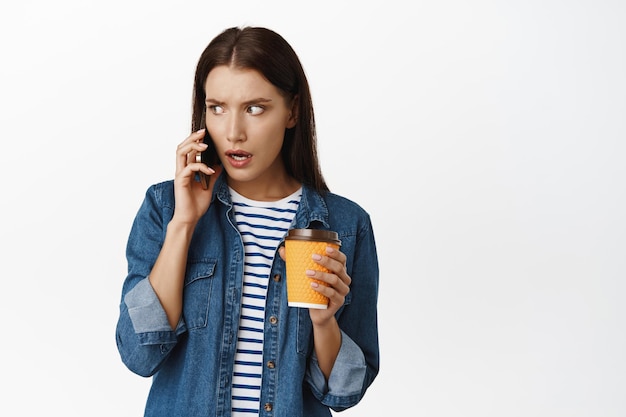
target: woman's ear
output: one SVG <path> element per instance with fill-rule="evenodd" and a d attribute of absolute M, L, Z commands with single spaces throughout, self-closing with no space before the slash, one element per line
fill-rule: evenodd
<path fill-rule="evenodd" d="M 289 128 L 293 128 L 296 125 L 298 117 L 299 98 L 297 94 L 291 101 L 291 109 L 288 116 L 287 126 L 285 127 Z"/>

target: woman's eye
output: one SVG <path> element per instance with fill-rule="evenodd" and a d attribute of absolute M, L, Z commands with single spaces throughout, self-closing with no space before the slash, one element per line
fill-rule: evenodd
<path fill-rule="evenodd" d="M 248 113 L 253 114 L 251 115 L 256 115 L 260 114 L 264 112 L 264 107 L 257 105 L 253 105 L 248 107 Z"/>
<path fill-rule="evenodd" d="M 208 106 L 209 110 L 214 114 L 223 114 L 224 112 L 224 110 L 222 106 L 218 105 L 210 105 L 212 106 Z"/>

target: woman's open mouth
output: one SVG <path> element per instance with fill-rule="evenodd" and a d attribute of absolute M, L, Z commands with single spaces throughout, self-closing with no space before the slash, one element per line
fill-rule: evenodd
<path fill-rule="evenodd" d="M 232 166 L 235 167 L 240 168 L 244 166 L 249 162 L 253 155 L 245 151 L 237 150 L 231 150 L 226 152 L 226 155 Z"/>

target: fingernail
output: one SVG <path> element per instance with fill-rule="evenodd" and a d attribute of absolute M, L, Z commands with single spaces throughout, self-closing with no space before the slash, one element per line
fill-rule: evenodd
<path fill-rule="evenodd" d="M 319 284 L 317 282 L 313 281 L 314 282 L 310 282 L 312 283 L 310 284 L 312 288 L 318 288 L 319 286 Z"/>
<path fill-rule="evenodd" d="M 307 269 L 305 272 L 307 276 L 315 276 L 315 271 L 313 270 Z"/>
<path fill-rule="evenodd" d="M 332 254 L 334 252 L 334 248 L 330 247 L 326 247 L 326 253 L 328 254 Z"/>
<path fill-rule="evenodd" d="M 322 259 L 321 255 L 317 254 L 313 254 L 312 257 L 312 259 L 316 261 L 320 261 Z"/>

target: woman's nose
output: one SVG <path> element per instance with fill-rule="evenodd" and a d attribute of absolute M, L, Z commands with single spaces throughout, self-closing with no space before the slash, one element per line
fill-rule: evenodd
<path fill-rule="evenodd" d="M 245 134 L 245 129 L 244 122 L 242 119 L 242 115 L 233 114 L 229 119 L 228 124 L 227 137 L 228 141 L 232 142 L 243 141 L 246 139 Z"/>

